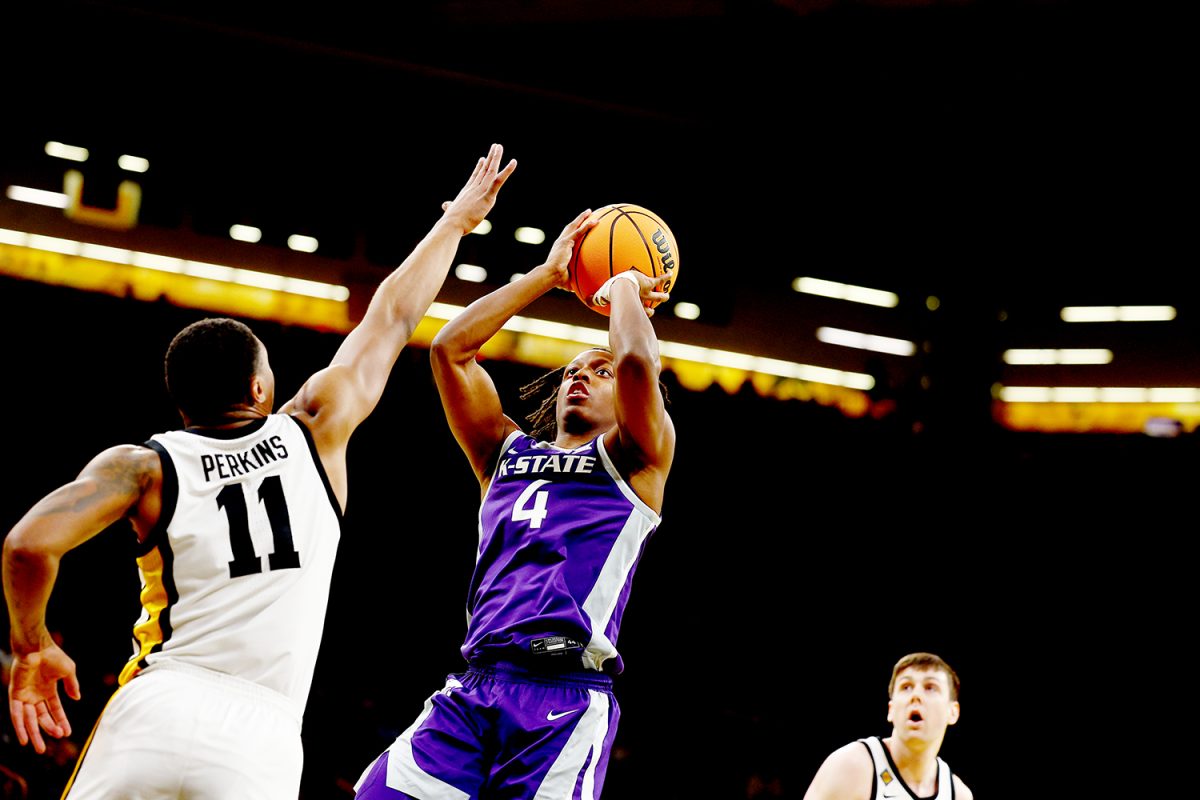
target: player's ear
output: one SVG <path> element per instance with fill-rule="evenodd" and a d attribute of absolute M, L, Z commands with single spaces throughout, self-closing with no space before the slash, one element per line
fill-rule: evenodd
<path fill-rule="evenodd" d="M 251 385 L 251 398 L 257 403 L 263 403 L 267 398 L 267 391 L 260 377 L 256 375 L 252 378 Z"/>
<path fill-rule="evenodd" d="M 948 718 L 948 724 L 951 725 L 955 724 L 958 720 L 960 716 L 960 707 L 959 702 L 955 701 L 950 704 L 950 712 Z"/>
<path fill-rule="evenodd" d="M 887 722 L 893 722 L 893 715 L 894 711 L 893 707 L 893 703 L 889 698 L 888 705 L 888 711 L 886 719 Z"/>

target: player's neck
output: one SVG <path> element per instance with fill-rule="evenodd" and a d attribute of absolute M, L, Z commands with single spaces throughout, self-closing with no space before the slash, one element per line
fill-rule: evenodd
<path fill-rule="evenodd" d="M 184 427 L 188 429 L 213 430 L 225 430 L 240 427 L 268 416 L 268 412 L 256 407 L 239 407 L 226 413 L 206 424 L 198 424 L 183 415 Z"/>
<path fill-rule="evenodd" d="M 561 449 L 574 449 L 582 446 L 593 440 L 599 431 L 589 431 L 585 433 L 570 433 L 560 432 L 552 444 Z"/>
<path fill-rule="evenodd" d="M 938 764 L 937 755 L 941 743 L 923 743 L 914 742 L 910 744 L 894 734 L 883 741 L 904 781 L 914 792 L 921 796 L 930 796 L 937 787 Z"/>

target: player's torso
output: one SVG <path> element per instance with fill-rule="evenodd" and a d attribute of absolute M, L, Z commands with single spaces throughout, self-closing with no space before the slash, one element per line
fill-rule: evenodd
<path fill-rule="evenodd" d="M 614 643 L 633 573 L 644 543 L 659 522 L 657 514 L 639 499 L 616 471 L 599 438 L 579 448 L 564 450 L 516 432 L 504 445 L 481 508 L 478 561 L 468 600 L 471 622 L 464 654 L 471 659 L 478 647 L 552 648 L 561 643 L 540 640 L 565 635 L 581 649 L 592 648 L 592 662 L 616 656 Z"/>
<path fill-rule="evenodd" d="M 287 695 L 303 706 L 310 684 L 324 619 L 331 574 L 340 532 L 340 513 L 306 429 L 289 416 L 271 415 L 263 423 L 230 432 L 234 438 L 220 438 L 196 432 L 176 431 L 155 436 L 151 443 L 163 462 L 163 511 L 158 525 L 144 543 L 138 562 L 142 577 L 143 612 L 135 628 L 135 654 L 122 674 L 122 683 L 141 669 L 165 659 L 239 676 Z"/>
<path fill-rule="evenodd" d="M 954 794 L 952 774 L 948 766 L 942 759 L 938 758 L 938 786 L 935 794 L 924 796 L 918 795 L 910 789 L 901 776 L 882 740 L 876 736 L 860 740 L 867 748 L 873 761 L 874 776 L 872 800 L 952 800 Z"/>

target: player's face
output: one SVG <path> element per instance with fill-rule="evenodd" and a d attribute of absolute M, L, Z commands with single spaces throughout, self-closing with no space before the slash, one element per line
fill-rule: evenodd
<path fill-rule="evenodd" d="M 615 422 L 614 396 L 615 376 L 611 354 L 605 351 L 591 350 L 582 353 L 570 362 L 565 369 L 558 393 L 558 419 L 560 431 L 576 432 L 603 427 L 611 427 Z"/>
<path fill-rule="evenodd" d="M 945 672 L 939 669 L 907 667 L 897 675 L 888 708 L 888 721 L 893 724 L 895 735 L 903 739 L 922 740 L 934 743 L 940 743 L 947 726 L 955 723 L 959 715 L 959 703 L 951 700 L 949 679 Z"/>

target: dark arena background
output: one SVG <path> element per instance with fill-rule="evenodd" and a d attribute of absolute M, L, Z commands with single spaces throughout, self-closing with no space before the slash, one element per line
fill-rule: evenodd
<path fill-rule="evenodd" d="M 450 275 L 439 301 L 457 308 L 540 262 L 559 229 L 584 208 L 625 201 L 656 210 L 671 226 L 680 248 L 678 288 L 656 314 L 679 441 L 659 527 L 639 567 L 619 644 L 627 665 L 615 688 L 623 712 L 605 798 L 801 798 L 825 755 L 855 738 L 886 733 L 886 686 L 894 660 L 915 649 L 942 654 L 963 679 L 961 722 L 949 730 L 941 754 L 979 797 L 1158 795 L 1159 772 L 1182 768 L 1167 730 L 1178 730 L 1196 574 L 1189 557 L 1200 410 L 1200 304 L 1196 290 L 1194 81 L 1178 15 L 1138 3 L 831 0 L 564 3 L 466 1 L 299 6 L 95 2 L 8 4 L 1 9 L 0 300 L 5 458 L 0 530 L 7 532 L 39 497 L 72 478 L 96 452 L 179 425 L 160 378 L 165 345 L 185 323 L 219 313 L 243 318 L 268 346 L 282 402 L 330 358 L 378 281 L 406 256 L 493 141 L 520 162 L 491 215 L 492 234 L 465 237 L 457 261 L 487 267 L 482 283 Z M 347 798 L 360 771 L 408 725 L 460 660 L 466 588 L 475 555 L 478 488 L 445 423 L 429 370 L 429 331 L 422 330 L 401 356 L 381 404 L 350 442 L 349 502 L 305 731 L 304 800 Z M 48 620 L 78 665 L 84 700 L 67 703 L 75 734 L 43 758 L 17 746 L 9 720 L 0 725 L 0 763 L 32 798 L 57 797 L 126 657 L 138 608 L 132 532 L 118 525 L 65 557 Z M 169 275 L 161 285 L 111 261 L 119 250 L 152 253 L 350 288 L 330 318 Z M 525 333 L 486 359 L 511 417 L 523 417 L 516 389 L 554 362 L 552 336 Z M 529 307 L 529 318 L 599 329 L 605 321 L 563 292 Z M 1152 321 L 1069 323 L 1064 308 L 1170 309 Z M 803 291 L 805 278 L 892 293 L 884 307 Z M 900 341 L 902 352 L 873 350 L 829 338 L 829 329 Z M 116 201 L 125 180 L 141 190 L 135 221 Z M 51 153 L 50 141 L 89 150 L 86 162 Z M 513 240 L 519 225 L 545 230 L 543 245 Z M 234 224 L 261 230 L 257 243 L 230 239 Z M 291 233 L 320 242 L 312 253 L 286 245 Z"/>

